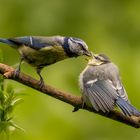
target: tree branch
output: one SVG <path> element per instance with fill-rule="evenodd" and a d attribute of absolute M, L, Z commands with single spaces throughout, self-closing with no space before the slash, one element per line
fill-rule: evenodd
<path fill-rule="evenodd" d="M 96 111 L 92 108 L 90 108 L 84 105 L 84 107 L 82 107 L 82 98 L 80 97 L 75 96 L 69 93 L 67 93 L 63 91 L 61 91 L 51 86 L 47 85 L 44 85 L 41 89 L 39 86 L 38 81 L 29 76 L 22 73 L 15 77 L 14 75 L 15 69 L 14 69 L 11 67 L 4 64 L 0 63 L 0 74 L 4 75 L 5 78 L 11 79 L 28 86 L 39 91 L 40 91 L 45 94 L 53 97 L 57 99 L 67 103 L 78 109 L 82 109 L 90 111 L 103 116 L 123 123 L 136 128 L 140 128 L 140 117 L 127 117 L 125 116 L 120 112 L 116 110 L 112 110 L 112 111 L 106 114 L 105 114 L 102 112 L 98 112 Z"/>

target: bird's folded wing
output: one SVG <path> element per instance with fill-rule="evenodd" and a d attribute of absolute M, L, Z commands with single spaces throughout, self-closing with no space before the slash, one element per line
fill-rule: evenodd
<path fill-rule="evenodd" d="M 123 87 L 122 83 L 118 82 L 116 87 L 113 88 L 117 91 L 117 92 L 120 97 L 126 101 L 128 101 L 128 96 L 126 92 L 124 87 Z"/>
<path fill-rule="evenodd" d="M 26 36 L 24 37 L 20 37 L 7 39 L 10 41 L 14 43 L 16 43 L 14 44 L 18 46 L 22 45 L 30 47 L 34 49 L 38 50 L 45 47 L 49 47 L 53 45 L 52 43 L 51 45 L 50 41 L 48 44 L 47 39 L 45 42 L 44 39 L 39 38 L 41 37 L 36 37 Z"/>
<path fill-rule="evenodd" d="M 91 83 L 93 82 L 88 82 L 83 86 L 85 86 L 84 90 L 85 88 L 84 94 L 85 92 L 86 99 L 87 97 L 95 109 L 97 111 L 102 110 L 104 112 L 108 112 L 114 108 L 114 104 L 116 99 L 118 98 L 116 90 L 112 87 L 112 84 L 108 81 L 110 80 L 98 80 L 100 81 L 96 80 L 98 81 Z"/>

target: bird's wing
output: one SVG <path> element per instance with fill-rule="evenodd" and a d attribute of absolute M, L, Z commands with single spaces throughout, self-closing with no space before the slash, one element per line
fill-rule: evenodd
<path fill-rule="evenodd" d="M 54 45 L 54 43 L 50 41 L 46 41 L 49 39 L 46 38 L 45 40 L 43 36 L 42 38 L 40 37 L 36 37 L 28 36 L 24 36 L 26 37 L 22 37 L 12 38 L 8 39 L 9 42 L 10 40 L 12 44 L 13 43 L 18 46 L 23 45 L 30 47 L 34 49 L 38 50 L 45 47 L 49 47 Z"/>
<path fill-rule="evenodd" d="M 119 79 L 116 83 L 115 87 L 113 83 L 112 84 L 113 88 L 117 91 L 118 96 L 125 100 L 126 101 L 128 101 L 128 96 L 125 89 L 122 84 L 120 80 Z"/>
<path fill-rule="evenodd" d="M 89 81 L 84 85 L 85 87 L 84 86 L 85 91 L 84 92 L 87 99 L 88 97 L 88 99 L 91 103 L 95 109 L 97 111 L 102 110 L 104 112 L 108 112 L 114 108 L 114 104 L 116 99 L 118 98 L 116 90 L 113 88 L 111 82 L 108 81 L 110 80 L 96 80 L 98 81 L 93 80 L 93 83 L 91 79 L 91 81 Z"/>

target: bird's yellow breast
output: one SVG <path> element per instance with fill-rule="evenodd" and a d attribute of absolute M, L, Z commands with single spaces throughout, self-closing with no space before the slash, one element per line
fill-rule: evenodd
<path fill-rule="evenodd" d="M 19 51 L 19 52 L 27 63 L 31 64 L 33 66 L 37 67 L 49 65 L 54 63 L 58 61 L 60 61 L 67 58 L 68 57 L 64 51 L 65 50 L 61 47 L 63 46 L 50 46 L 49 48 L 49 46 L 42 48 L 38 50 L 36 50 L 27 46 L 21 46 L 18 51 Z"/>

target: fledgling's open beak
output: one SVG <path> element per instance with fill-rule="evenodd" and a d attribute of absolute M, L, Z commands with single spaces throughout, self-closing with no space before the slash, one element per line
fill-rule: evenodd
<path fill-rule="evenodd" d="M 88 64 L 89 65 L 94 66 L 98 66 L 104 63 L 100 60 L 95 57 L 99 56 L 97 54 L 93 54 L 92 59 L 89 59 Z"/>
<path fill-rule="evenodd" d="M 89 56 L 84 59 L 89 62 L 90 61 L 94 58 L 94 53 L 93 52 L 89 52 L 88 50 L 88 55 L 85 56 Z"/>

